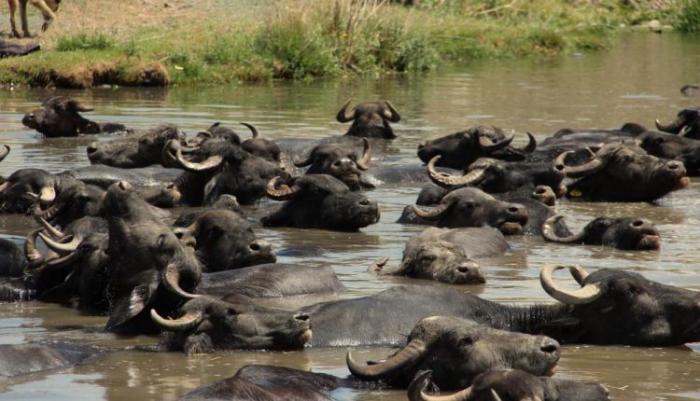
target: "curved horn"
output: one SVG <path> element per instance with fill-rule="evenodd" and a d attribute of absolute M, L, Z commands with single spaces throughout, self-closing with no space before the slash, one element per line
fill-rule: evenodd
<path fill-rule="evenodd" d="M 46 221 L 43 216 L 49 212 L 56 207 L 55 205 L 43 212 L 42 212 L 38 201 L 34 206 L 32 214 L 37 222 L 46 230 L 48 234 L 55 238 L 61 238 L 66 235 L 54 227 Z"/>
<path fill-rule="evenodd" d="M 353 120 L 356 116 L 356 112 L 354 108 L 352 109 L 351 114 L 348 115 L 346 110 L 351 100 L 349 98 L 343 105 L 338 112 L 336 116 L 337 121 L 341 123 L 345 123 Z"/>
<path fill-rule="evenodd" d="M 191 162 L 183 158 L 182 151 L 178 146 L 176 153 L 176 159 L 179 164 L 185 169 L 191 171 L 203 171 L 212 169 L 218 167 L 223 161 L 223 156 L 217 155 L 211 156 L 202 162 L 198 163 Z"/>
<path fill-rule="evenodd" d="M 447 173 L 439 172 L 435 170 L 435 163 L 442 157 L 439 155 L 431 159 L 427 167 L 428 172 L 430 179 L 437 185 L 449 189 L 459 186 L 475 185 L 483 179 L 486 166 L 475 168 L 461 176 L 454 176 Z"/>
<path fill-rule="evenodd" d="M 423 219 L 431 221 L 440 219 L 443 215 L 449 211 L 453 204 L 453 202 L 449 202 L 447 203 L 443 203 L 436 207 L 432 210 L 428 211 L 420 208 L 416 205 L 411 205 L 413 212 L 419 217 Z"/>
<path fill-rule="evenodd" d="M 493 401 L 502 401 L 502 400 L 498 394 L 494 389 L 491 389 L 491 393 L 492 395 Z M 538 397 L 537 396 L 537 400 L 532 400 L 535 401 L 540 401 L 542 400 Z"/>
<path fill-rule="evenodd" d="M 39 207 L 37 211 L 35 208 L 34 215 L 35 218 L 40 217 L 45 220 L 49 220 L 54 218 L 60 211 L 60 206 L 56 203 L 44 211 L 42 211 Z"/>
<path fill-rule="evenodd" d="M 411 368 L 422 359 L 427 347 L 425 343 L 419 339 L 414 339 L 409 344 L 396 354 L 384 362 L 373 365 L 361 365 L 354 361 L 350 352 L 347 353 L 346 360 L 348 368 L 353 375 L 362 380 L 378 380 L 392 377 Z"/>
<path fill-rule="evenodd" d="M 398 122 L 401 120 L 401 116 L 399 113 L 393 106 L 389 101 L 385 101 L 385 106 L 386 104 L 387 108 L 382 109 L 382 116 L 387 120 L 391 122 Z"/>
<path fill-rule="evenodd" d="M 0 185 L 0 193 L 4 192 L 10 185 L 10 182 L 8 181 L 6 181 L 1 184 Z"/>
<path fill-rule="evenodd" d="M 579 285 L 583 286 L 585 280 L 588 276 L 588 274 L 584 269 L 577 265 L 572 265 L 574 266 L 569 266 L 569 268 L 570 272 Z"/>
<path fill-rule="evenodd" d="M 200 295 L 190 293 L 183 290 L 179 285 L 180 273 L 175 264 L 169 264 L 165 269 L 163 280 L 166 287 L 171 291 L 184 298 L 191 299 L 200 297 Z"/>
<path fill-rule="evenodd" d="M 427 384 L 427 381 L 433 372 L 429 370 L 419 372 L 409 385 L 407 392 L 409 401 L 467 401 L 471 397 L 472 391 L 472 387 L 463 390 L 448 396 L 432 396 L 423 392 L 423 390 Z"/>
<path fill-rule="evenodd" d="M 274 200 L 282 201 L 290 199 L 295 196 L 297 192 L 298 192 L 302 189 L 295 184 L 291 188 L 286 185 L 281 177 L 277 176 L 268 182 L 266 190 L 269 197 Z M 277 185 L 281 182 L 281 188 L 277 190 Z"/>
<path fill-rule="evenodd" d="M 51 259 L 46 262 L 46 266 L 56 267 L 59 266 L 66 266 L 74 263 L 80 259 L 81 255 L 79 251 L 74 251 L 62 257 Z"/>
<path fill-rule="evenodd" d="M 564 152 L 557 157 L 555 161 L 555 165 L 559 164 L 563 165 L 565 169 L 564 171 L 566 176 L 569 177 L 576 178 L 591 174 L 601 169 L 606 165 L 606 161 L 597 156 L 587 163 L 583 165 L 573 167 L 571 166 L 567 166 L 564 162 L 567 155 L 574 153 L 574 151 L 568 151 Z"/>
<path fill-rule="evenodd" d="M 370 167 L 371 159 L 371 146 L 367 138 L 362 138 L 363 144 L 363 154 L 361 159 L 356 162 L 357 167 L 361 170 L 365 171 Z"/>
<path fill-rule="evenodd" d="M 489 151 L 493 151 L 498 150 L 504 148 L 510 144 L 514 138 L 512 134 L 497 142 L 493 142 L 489 137 L 485 135 L 479 134 L 478 142 L 480 147 L 484 150 Z"/>
<path fill-rule="evenodd" d="M 4 149 L 0 150 L 0 161 L 4 160 L 9 154 L 11 149 L 10 146 L 3 144 L 2 147 Z"/>
<path fill-rule="evenodd" d="M 171 319 L 165 319 L 158 314 L 155 309 L 151 309 L 150 315 L 153 321 L 164 330 L 169 331 L 183 331 L 197 326 L 203 320 L 203 316 L 201 312 L 192 313 L 188 313 L 177 319 L 169 320 Z"/>
<path fill-rule="evenodd" d="M 676 119 L 672 122 L 666 125 L 662 124 L 657 118 L 655 121 L 656 128 L 661 131 L 667 132 L 676 134 L 686 122 L 685 115 L 679 114 Z"/>
<path fill-rule="evenodd" d="M 537 146 L 537 142 L 534 136 L 529 132 L 527 132 L 528 138 L 529 140 L 527 145 L 523 148 L 521 150 L 526 153 L 532 153 L 536 150 Z"/>
<path fill-rule="evenodd" d="M 565 218 L 561 215 L 555 215 L 546 219 L 542 227 L 542 235 L 544 239 L 550 242 L 561 243 L 580 243 L 584 241 L 585 235 L 584 231 L 567 237 L 558 237 L 555 232 L 555 228 L 554 225 L 558 223 Z"/>
<path fill-rule="evenodd" d="M 36 238 L 42 229 L 36 229 L 28 234 L 24 245 L 25 255 L 27 259 L 30 263 L 36 263 L 42 260 L 43 256 L 40 251 L 36 247 Z"/>
<path fill-rule="evenodd" d="M 257 138 L 259 137 L 259 133 L 257 129 L 254 125 L 248 123 L 242 122 L 238 123 L 242 125 L 243 125 L 250 129 L 253 138 Z"/>
<path fill-rule="evenodd" d="M 552 275 L 554 271 L 564 269 L 566 266 L 556 265 L 549 265 L 542 268 L 540 275 L 541 285 L 546 292 L 555 299 L 565 304 L 572 305 L 578 305 L 591 303 L 600 297 L 603 293 L 598 284 L 587 284 L 581 289 L 573 291 L 569 291 L 561 288 L 554 281 Z M 576 268 L 570 267 L 570 271 Z"/>
<path fill-rule="evenodd" d="M 313 158 L 314 155 L 313 150 L 306 159 L 302 161 L 299 157 L 298 155 L 294 155 L 293 163 L 296 167 L 300 167 L 299 168 L 308 166 L 312 164 L 314 157 Z"/>
<path fill-rule="evenodd" d="M 50 203 L 54 201 L 56 197 L 56 192 L 54 187 L 43 187 L 40 192 L 39 196 L 39 200 L 42 202 L 46 203 Z"/>
<path fill-rule="evenodd" d="M 71 241 L 67 243 L 62 243 L 54 240 L 41 232 L 38 233 L 38 234 L 50 249 L 55 252 L 61 254 L 65 254 L 73 252 L 76 250 L 82 241 L 81 239 L 73 236 L 69 236 L 66 238 L 71 238 Z"/>

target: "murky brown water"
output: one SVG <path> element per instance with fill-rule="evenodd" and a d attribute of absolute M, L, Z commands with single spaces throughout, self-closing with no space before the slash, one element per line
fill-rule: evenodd
<path fill-rule="evenodd" d="M 444 135 L 478 124 L 491 124 L 514 130 L 523 144 L 527 130 L 541 139 L 561 128 L 613 128 L 631 120 L 652 127 L 654 118 L 669 120 L 683 107 L 698 106 L 699 99 L 682 98 L 678 90 L 683 83 L 700 83 L 700 39 L 666 35 L 632 34 L 622 36 L 614 50 L 598 54 L 572 56 L 550 60 L 498 61 L 445 68 L 436 75 L 361 79 L 344 82 L 284 83 L 259 86 L 222 86 L 205 88 L 137 89 L 97 89 L 89 91 L 0 90 L 0 139 L 13 147 L 12 153 L 0 166 L 0 174 L 7 175 L 19 168 L 40 167 L 55 172 L 87 164 L 84 147 L 96 138 L 43 139 L 20 124 L 22 114 L 38 105 L 47 95 L 70 94 L 95 107 L 94 120 L 120 122 L 133 127 L 149 127 L 162 122 L 173 122 L 192 134 L 218 120 L 232 125 L 242 120 L 256 124 L 262 134 L 272 138 L 322 137 L 342 134 L 347 127 L 333 121 L 337 109 L 348 97 L 357 100 L 390 99 L 405 118 L 395 127 L 399 138 L 392 144 L 401 151 L 387 158 L 387 164 L 417 164 L 416 145 L 426 138 Z M 696 243 L 700 232 L 700 182 L 663 200 L 657 204 L 584 204 L 562 203 L 556 207 L 574 229 L 599 215 L 650 217 L 660 228 L 664 249 L 659 253 L 614 251 L 597 247 L 569 247 L 546 244 L 539 238 L 510 238 L 512 250 L 502 258 L 481 261 L 488 280 L 487 285 L 459 287 L 488 299 L 512 303 L 550 302 L 537 281 L 540 268 L 547 263 L 579 264 L 590 270 L 611 267 L 636 271 L 659 282 L 700 290 L 700 251 Z M 114 352 L 68 370 L 0 381 L 0 399 L 113 400 L 173 400 L 195 388 L 233 374 L 241 366 L 252 363 L 277 364 L 346 376 L 343 348 L 284 353 L 264 352 L 231 352 L 188 358 L 176 353 Z M 649 349 L 622 347 L 565 346 L 558 376 L 605 383 L 616 400 L 679 400 L 700 399 L 700 343 L 680 348 Z M 397 284 L 439 285 L 430 282 L 374 277 L 365 272 L 369 263 L 384 256 L 398 263 L 407 238 L 422 228 L 394 224 L 404 206 L 414 202 L 418 187 L 382 187 L 369 194 L 382 205 L 381 222 L 355 234 L 307 230 L 257 230 L 278 249 L 298 244 L 323 246 L 327 251 L 324 255 L 308 259 L 280 258 L 280 262 L 331 264 L 348 289 L 347 297 L 370 294 Z M 19 343 L 56 335 L 118 347 L 156 342 L 154 337 L 119 339 L 102 333 L 66 332 L 60 328 L 73 325 L 101 328 L 106 318 L 82 316 L 75 310 L 37 303 L 0 305 L 0 343 Z M 404 391 L 366 392 L 342 390 L 333 394 L 340 400 L 405 400 Z M 25 234 L 35 223 L 22 216 L 1 216 L 0 233 Z M 360 358 L 385 356 L 387 349 L 358 350 Z M 314 299 L 302 299 L 294 304 L 312 303 Z"/>

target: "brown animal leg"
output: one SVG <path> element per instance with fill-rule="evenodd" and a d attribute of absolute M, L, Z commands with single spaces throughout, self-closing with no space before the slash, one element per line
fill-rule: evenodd
<path fill-rule="evenodd" d="M 44 21 L 41 28 L 42 32 L 46 31 L 49 26 L 53 21 L 55 17 L 55 13 L 51 9 L 44 0 L 28 0 L 43 13 Z M 56 4 L 55 8 L 57 9 L 58 7 Z M 26 4 L 26 0 L 25 1 Z"/>
<path fill-rule="evenodd" d="M 16 12 L 18 5 L 18 0 L 8 0 L 8 2 L 10 13 L 10 20 L 12 32 L 13 36 L 18 38 L 21 36 L 20 35 L 17 29 L 15 17 Z"/>
<path fill-rule="evenodd" d="M 19 5 L 21 22 L 22 26 L 23 33 L 25 37 L 29 37 L 31 36 L 28 29 L 27 12 L 27 1 L 29 0 L 19 0 Z"/>

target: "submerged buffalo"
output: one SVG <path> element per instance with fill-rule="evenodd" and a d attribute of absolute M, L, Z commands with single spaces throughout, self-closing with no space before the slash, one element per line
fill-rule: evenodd
<path fill-rule="evenodd" d="M 313 228 L 344 231 L 355 231 L 379 221 L 380 213 L 378 204 L 359 193 L 351 191 L 349 187 L 341 181 L 327 174 L 308 174 L 294 180 L 290 187 L 279 176 L 270 181 L 267 187 L 268 196 L 272 199 L 286 202 L 279 210 L 261 219 L 263 226 L 282 226 L 302 228 Z"/>
<path fill-rule="evenodd" d="M 445 396 L 429 395 L 422 391 L 428 384 L 432 375 L 431 371 L 421 371 L 407 389 L 409 401 L 548 401 L 610 401 L 608 390 L 602 385 L 595 383 L 585 383 L 571 380 L 548 377 L 538 377 L 530 373 L 517 369 L 515 370 L 495 370 L 483 373 L 477 376 L 470 387 L 453 394 Z"/>
<path fill-rule="evenodd" d="M 106 292 L 110 307 L 106 330 L 120 332 L 153 333 L 159 330 L 149 317 L 152 308 L 167 316 L 175 312 L 182 303 L 188 299 L 196 297 L 192 293 L 201 279 L 201 267 L 195 256 L 193 249 L 181 243 L 171 229 L 154 216 L 151 212 L 152 207 L 142 200 L 127 183 L 121 182 L 111 186 L 107 192 L 104 204 L 105 211 L 109 222 L 109 246 L 107 252 L 109 259 L 104 269 L 108 277 Z"/>
<path fill-rule="evenodd" d="M 128 130 L 122 124 L 100 124 L 84 118 L 79 113 L 91 111 L 94 109 L 85 106 L 76 100 L 62 96 L 47 98 L 39 108 L 25 115 L 22 120 L 22 123 L 29 128 L 34 129 L 47 137 L 70 137 L 77 136 L 81 134 L 90 134 L 124 132 Z"/>
<path fill-rule="evenodd" d="M 345 135 L 358 137 L 373 138 L 392 139 L 396 138 L 390 123 L 395 123 L 401 121 L 401 116 L 389 101 L 381 102 L 366 102 L 358 104 L 348 112 L 347 109 L 350 103 L 349 99 L 341 108 L 338 112 L 336 118 L 339 123 L 346 123 L 352 121 L 351 126 Z"/>
<path fill-rule="evenodd" d="M 529 216 L 527 209 L 521 204 L 500 201 L 480 190 L 475 188 L 461 188 L 451 192 L 444 196 L 438 205 L 430 211 L 414 205 L 411 206 L 413 213 L 422 219 L 435 222 L 438 227 L 456 228 L 461 227 L 476 227 L 489 226 L 497 228 L 505 235 L 521 234 L 524 227 L 528 220 Z M 408 222 L 403 219 L 399 222 Z"/>
<path fill-rule="evenodd" d="M 560 347 L 558 342 L 548 337 L 517 333 L 491 328 L 472 321 L 443 316 L 432 316 L 420 320 L 410 333 L 403 348 L 383 362 L 367 365 L 362 365 L 354 361 L 350 353 L 346 354 L 349 371 L 360 380 L 373 381 L 383 380 L 394 387 L 406 388 L 420 370 L 433 370 L 433 382 L 441 389 L 450 390 L 468 387 L 476 376 L 489 370 L 502 369 L 520 369 L 536 375 L 551 375 L 560 357 Z"/>
<path fill-rule="evenodd" d="M 528 154 L 532 153 L 537 147 L 535 139 L 532 135 L 528 134 L 529 143 L 521 149 L 510 146 L 515 136 L 505 134 L 501 128 L 492 126 L 479 126 L 438 138 L 427 141 L 419 145 L 417 153 L 422 162 L 427 164 L 436 157 L 440 156 L 435 165 L 439 166 L 465 170 L 472 163 L 480 158 L 485 157 L 509 161 L 525 161 Z"/>
<path fill-rule="evenodd" d="M 404 337 L 420 319 L 428 316 L 441 315 L 471 319 L 494 328 L 525 333 L 546 335 L 566 344 L 618 344 L 638 346 L 673 346 L 700 341 L 700 293 L 651 281 L 638 274 L 615 269 L 602 269 L 590 274 L 578 267 L 568 268 L 581 288 L 574 290 L 564 289 L 553 280 L 553 272 L 565 266 L 547 266 L 541 270 L 541 283 L 546 292 L 559 302 L 549 305 L 512 306 L 500 304 L 461 292 L 430 286 L 395 287 L 372 296 L 354 299 L 326 302 L 301 308 L 299 312 L 310 316 L 314 329 L 311 346 L 399 345 Z"/>
<path fill-rule="evenodd" d="M 568 185 L 567 198 L 572 200 L 591 201 L 626 202 L 650 202 L 660 198 L 672 192 L 687 187 L 690 181 L 683 163 L 676 161 L 665 161 L 649 155 L 637 145 L 628 143 L 610 143 L 601 147 L 585 164 L 577 166 L 569 166 L 565 163 L 568 152 L 562 153 L 558 158 L 558 162 L 565 165 L 567 177 L 580 179 Z"/>
<path fill-rule="evenodd" d="M 563 216 L 555 215 L 546 220 L 543 226 L 542 232 L 544 239 L 550 242 L 573 244 L 600 245 L 625 250 L 660 250 L 660 244 L 659 231 L 651 221 L 639 218 L 611 218 L 603 217 L 597 218 L 590 222 L 578 233 L 563 237 L 557 235 L 554 225 L 563 220 Z"/>
<path fill-rule="evenodd" d="M 36 343 L 31 343 L 27 344 L 4 344 L 0 345 L 0 377 L 10 377 L 54 370 L 64 369 L 82 362 L 102 352 L 100 348 L 91 346 L 63 343 L 42 344 Z"/>
<path fill-rule="evenodd" d="M 195 245 L 196 254 L 205 271 L 212 272 L 234 269 L 265 263 L 273 263 L 277 260 L 269 242 L 256 236 L 253 231 L 251 223 L 235 212 L 224 209 L 212 209 L 202 212 L 190 226 L 176 230 L 177 235 L 190 235 L 196 240 Z"/>
<path fill-rule="evenodd" d="M 689 108 L 679 111 L 675 120 L 668 124 L 663 124 L 658 120 L 656 120 L 656 127 L 661 131 L 694 139 L 700 139 L 700 108 Z"/>
<path fill-rule="evenodd" d="M 361 178 L 362 172 L 367 170 L 370 166 L 371 158 L 371 147 L 369 141 L 365 138 L 363 138 L 364 149 L 362 155 L 358 156 L 353 148 L 343 144 L 332 143 L 319 145 L 313 148 L 308 157 L 303 160 L 295 157 L 294 164 L 297 167 L 309 167 L 305 174 L 328 174 L 342 181 L 352 189 L 358 189 L 361 185 Z"/>
<path fill-rule="evenodd" d="M 53 203 L 58 195 L 65 190 L 79 183 L 73 177 L 50 174 L 45 170 L 30 168 L 28 169 L 20 169 L 11 174 L 0 186 L 0 211 L 7 213 L 25 213 L 33 207 L 36 202 L 46 205 Z"/>
<path fill-rule="evenodd" d="M 167 349 L 173 351 L 181 350 L 187 354 L 208 353 L 219 350 L 236 349 L 259 349 L 292 350 L 303 348 L 312 338 L 311 323 L 307 314 L 272 309 L 254 305 L 250 302 L 235 302 L 230 297 L 228 302 L 208 297 L 200 297 L 189 301 L 181 307 L 174 319 L 164 319 L 155 309 L 151 309 L 151 318 L 163 330 L 162 345 Z"/>
<path fill-rule="evenodd" d="M 163 150 L 168 141 L 175 140 L 184 143 L 185 137 L 176 126 L 169 124 L 164 124 L 148 130 L 131 135 L 127 137 L 105 142 L 94 142 L 87 147 L 87 156 L 91 164 L 100 164 L 114 167 L 129 168 L 147 167 L 156 164 L 162 164 L 162 156 Z"/>
<path fill-rule="evenodd" d="M 393 268 L 388 268 L 383 265 L 387 262 L 374 265 L 370 268 L 373 272 L 384 275 L 404 276 L 429 279 L 452 284 L 480 284 L 486 281 L 483 273 L 476 262 L 472 258 L 502 255 L 509 247 L 502 233 L 496 229 L 483 227 L 482 228 L 445 229 L 431 227 L 411 237 L 406 245 L 400 266 Z"/>
<path fill-rule="evenodd" d="M 672 134 L 653 131 L 648 131 L 636 137 L 641 147 L 649 154 L 664 159 L 676 160 L 683 163 L 689 176 L 700 176 L 700 141 L 685 137 Z"/>

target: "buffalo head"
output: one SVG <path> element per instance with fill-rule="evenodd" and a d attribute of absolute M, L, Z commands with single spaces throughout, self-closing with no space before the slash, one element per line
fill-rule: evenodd
<path fill-rule="evenodd" d="M 700 108 L 683 109 L 678 113 L 677 118 L 672 122 L 668 124 L 663 124 L 658 120 L 656 120 L 656 128 L 662 131 L 686 137 L 696 139 L 700 139 Z"/>
<path fill-rule="evenodd" d="M 340 144 L 322 144 L 314 147 L 308 157 L 304 160 L 295 157 L 294 163 L 296 167 L 309 167 L 306 174 L 327 174 L 339 179 L 352 188 L 357 188 L 360 184 L 360 177 L 363 171 L 368 170 L 371 160 L 371 148 L 368 140 L 363 138 L 364 149 L 362 155 L 358 156 L 353 149 Z"/>
<path fill-rule="evenodd" d="M 352 125 L 345 135 L 358 137 L 392 139 L 397 138 L 389 123 L 400 122 L 401 116 L 390 102 L 365 102 L 357 105 L 349 111 L 347 109 L 350 103 L 349 99 L 341 108 L 338 112 L 336 118 L 338 122 L 345 123 L 352 121 Z"/>
<path fill-rule="evenodd" d="M 597 218 L 586 225 L 579 233 L 564 237 L 556 236 L 555 224 L 564 218 L 560 215 L 555 215 L 545 220 L 542 230 L 543 238 L 549 242 L 597 245 L 607 246 L 625 250 L 660 250 L 659 232 L 653 223 L 648 220 L 639 218 Z"/>

